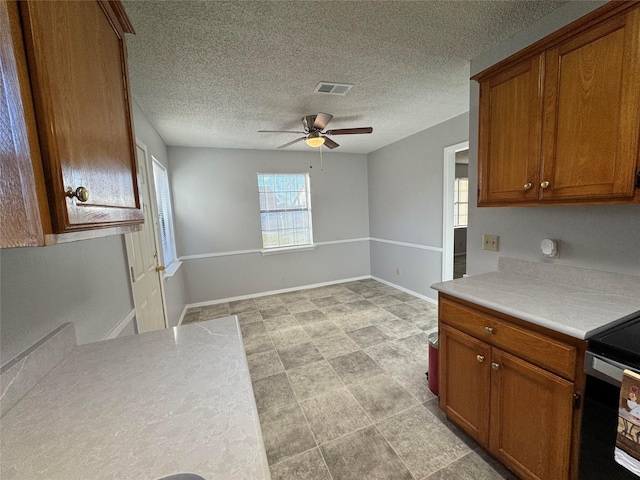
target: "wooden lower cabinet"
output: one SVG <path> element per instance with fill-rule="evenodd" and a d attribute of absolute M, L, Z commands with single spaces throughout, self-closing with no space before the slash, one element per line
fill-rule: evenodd
<path fill-rule="evenodd" d="M 447 319 L 441 317 L 439 325 L 440 384 L 440 407 L 452 421 L 477 441 L 494 456 L 523 479 L 562 480 L 576 478 L 577 440 L 579 433 L 579 403 L 573 400 L 583 386 L 583 381 L 562 377 L 513 353 L 498 347 L 494 343 L 501 343 L 500 336 L 508 326 L 503 318 L 482 338 L 446 323 Z M 444 315 L 451 314 L 452 323 L 458 323 L 459 313 L 453 314 L 453 303 L 445 300 Z M 578 360 L 583 358 L 582 348 L 574 346 L 577 351 L 576 365 L 572 366 L 570 376 L 579 371 Z M 516 337 L 513 347 L 516 352 L 520 343 Z M 460 312 L 469 310 L 469 305 L 460 306 Z M 557 339 L 549 338 L 550 345 L 558 344 Z M 478 313 L 488 321 L 492 318 L 484 313 Z M 543 338 L 539 332 L 533 333 Z"/>

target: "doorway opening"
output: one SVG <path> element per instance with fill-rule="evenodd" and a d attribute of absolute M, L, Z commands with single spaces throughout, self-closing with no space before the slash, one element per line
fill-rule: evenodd
<path fill-rule="evenodd" d="M 468 155 L 469 143 L 467 141 L 444 148 L 443 210 L 443 244 L 442 267 L 442 280 L 444 281 L 460 278 L 466 273 L 466 254 L 468 215 L 468 201 L 469 197 L 468 180 Z"/>

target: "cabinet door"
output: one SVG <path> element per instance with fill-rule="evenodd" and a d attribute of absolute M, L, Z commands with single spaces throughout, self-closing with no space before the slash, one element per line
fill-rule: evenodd
<path fill-rule="evenodd" d="M 541 190 L 541 199 L 570 199 L 621 198 L 633 196 L 635 167 L 637 161 L 640 124 L 640 16 L 640 7 L 569 39 L 546 52 L 546 65 L 543 136 L 543 158 L 541 182 L 548 182 L 548 188 Z"/>
<path fill-rule="evenodd" d="M 136 176 L 134 143 L 131 117 L 125 46 L 123 32 L 108 2 L 85 1 L 20 2 L 30 75 L 54 233 L 62 233 L 101 227 L 141 223 L 142 215 Z M 65 195 L 67 188 L 75 191 L 79 186 L 88 189 L 88 200 L 83 202 Z"/>
<path fill-rule="evenodd" d="M 542 110 L 542 68 L 543 56 L 539 55 L 481 82 L 480 87 L 479 158 L 479 181 L 480 189 L 478 202 L 479 206 L 497 203 L 514 203 L 535 200 L 538 196 Z"/>
<path fill-rule="evenodd" d="M 512 468 L 525 479 L 555 480 L 568 479 L 571 448 L 573 384 L 512 355 L 494 348 L 492 351 L 490 451 L 499 459 Z"/>
<path fill-rule="evenodd" d="M 448 417 L 482 445 L 486 447 L 488 443 L 489 424 L 490 346 L 472 337 L 441 323 L 439 335 L 439 378 L 440 408 L 444 410 Z"/>

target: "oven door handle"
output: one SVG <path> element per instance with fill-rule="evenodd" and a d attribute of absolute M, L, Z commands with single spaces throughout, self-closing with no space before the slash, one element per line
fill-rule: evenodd
<path fill-rule="evenodd" d="M 620 388 L 625 368 L 628 369 L 636 370 L 631 367 L 594 353 L 586 351 L 585 358 L 584 370 L 586 374 L 597 378 Z"/>

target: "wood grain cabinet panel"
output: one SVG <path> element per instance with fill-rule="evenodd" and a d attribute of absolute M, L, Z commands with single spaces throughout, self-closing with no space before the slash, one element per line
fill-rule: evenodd
<path fill-rule="evenodd" d="M 539 55 L 480 83 L 480 124 L 479 181 L 480 193 L 478 203 L 531 201 L 538 198 L 541 125 L 542 113 L 542 86 L 541 81 L 543 56 Z"/>
<path fill-rule="evenodd" d="M 439 335 L 439 353 L 442 362 L 448 366 L 439 378 L 440 382 L 439 388 L 440 400 L 448 417 L 457 423 L 461 428 L 482 445 L 487 447 L 489 442 L 489 429 L 490 347 L 477 339 L 448 326 L 442 324 Z"/>
<path fill-rule="evenodd" d="M 640 8 L 620 17 L 616 17 L 597 28 L 591 29 L 546 51 L 545 108 L 541 181 L 549 181 L 549 187 L 541 191 L 541 199 L 576 199 L 632 197 L 634 192 L 634 176 L 638 153 L 638 141 L 640 125 Z"/>
<path fill-rule="evenodd" d="M 143 221 L 138 185 L 124 33 L 132 30 L 120 3 L 116 1 L 74 1 L 54 2 L 1 0 L 0 9 L 12 27 L 10 31 L 2 31 L 3 54 L 2 61 L 3 82 L 9 82 L 12 99 L 20 99 L 20 103 L 2 104 L 2 119 L 10 124 L 12 152 L 5 162 L 12 167 L 2 170 L 2 208 L 12 211 L 11 219 L 5 224 L 3 215 L 1 246 L 41 245 L 132 231 Z M 20 195 L 35 199 L 31 202 L 40 206 L 39 212 L 26 205 L 21 213 L 14 199 Z M 89 198 L 69 197 L 67 191 L 75 192 L 79 187 L 85 188 Z M 4 55 L 10 45 L 14 55 Z"/>
<path fill-rule="evenodd" d="M 569 478 L 570 450 L 572 434 L 573 392 L 573 383 L 558 377 L 519 358 L 494 348 L 491 354 L 492 365 L 497 369 L 491 371 L 491 407 L 490 450 L 502 461 L 508 464 L 523 478 L 546 480 L 560 480 Z"/>
<path fill-rule="evenodd" d="M 479 117 L 478 206 L 491 206 L 592 203 L 621 203 L 640 202 L 640 190 L 636 185 L 636 176 L 640 170 L 640 5 L 637 1 L 611 2 L 472 78 L 480 83 Z"/>
<path fill-rule="evenodd" d="M 559 334 L 551 332 L 546 336 L 539 331 L 529 331 L 521 325 L 513 325 L 506 317 L 498 319 L 490 313 L 475 309 L 469 302 L 458 303 L 456 299 L 440 294 L 439 299 L 439 404 L 446 416 L 524 480 L 577 480 L 581 407 L 578 400 L 584 387 L 584 374 L 578 375 L 582 370 L 586 342 L 576 339 L 555 339 Z M 550 364 L 558 368 L 548 369 L 549 357 L 556 357 Z M 562 370 L 566 379 L 554 373 L 554 369 Z M 485 332 L 486 327 L 496 329 L 489 333 Z M 512 351 L 505 351 L 503 345 Z"/>

